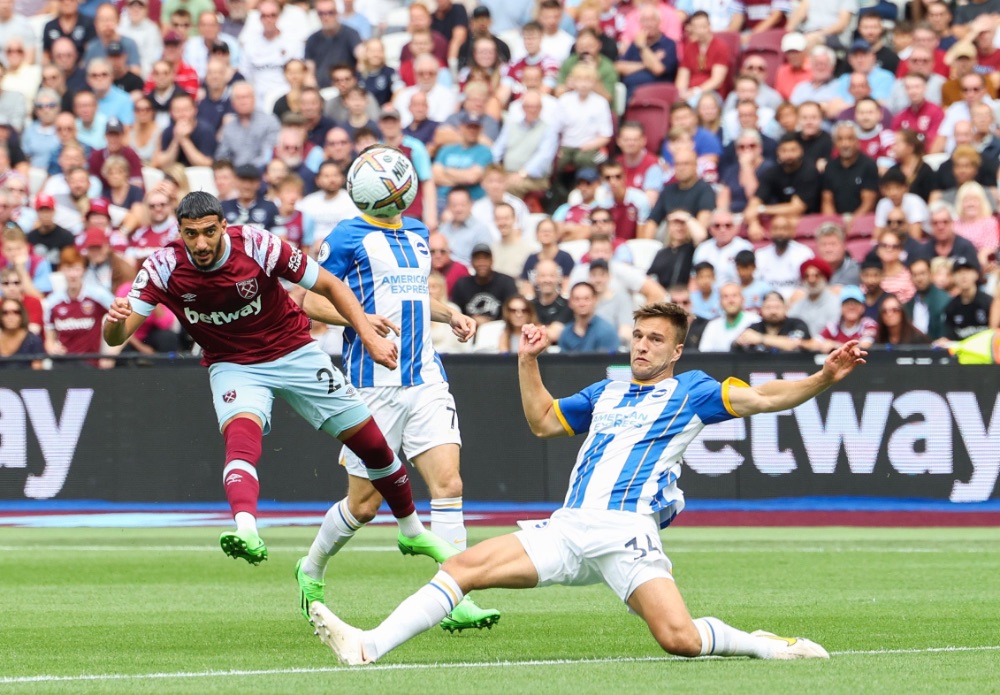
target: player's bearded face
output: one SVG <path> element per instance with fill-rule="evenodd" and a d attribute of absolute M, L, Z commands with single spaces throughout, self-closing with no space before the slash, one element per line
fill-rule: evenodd
<path fill-rule="evenodd" d="M 180 230 L 181 236 L 196 267 L 204 269 L 212 266 L 221 258 L 225 248 L 222 242 L 225 236 L 226 220 L 213 216 L 209 216 L 193 220 L 184 219 Z"/>
<path fill-rule="evenodd" d="M 674 363 L 680 358 L 683 346 L 679 344 L 672 325 L 661 319 L 644 319 L 636 322 L 633 332 L 631 347 L 631 366 L 634 380 L 649 381 L 662 379 L 671 375 Z"/>

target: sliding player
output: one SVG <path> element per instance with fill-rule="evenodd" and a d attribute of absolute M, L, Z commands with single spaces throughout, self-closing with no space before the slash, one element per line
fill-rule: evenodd
<path fill-rule="evenodd" d="M 681 656 L 746 656 L 765 659 L 830 658 L 822 646 L 803 638 L 783 638 L 764 631 L 746 633 L 710 616 L 692 620 L 673 578 L 671 563 L 664 553 L 658 532 L 684 508 L 684 497 L 676 483 L 684 451 L 704 425 L 765 412 L 776 412 L 796 407 L 848 376 L 867 354 L 852 340 L 829 355 L 820 371 L 802 381 L 774 381 L 753 388 L 733 378 L 720 383 L 699 370 L 673 375 L 687 331 L 687 313 L 675 303 L 650 304 L 636 311 L 631 348 L 632 382 L 601 381 L 570 397 L 554 400 L 543 384 L 536 357 L 549 345 L 544 327 L 524 326 L 519 351 L 519 376 L 523 408 L 532 432 L 542 438 L 588 433 L 571 474 L 571 484 L 564 505 L 548 521 L 518 532 L 490 539 L 446 561 L 433 580 L 407 599 L 379 627 L 365 632 L 346 624 L 318 601 L 310 609 L 319 636 L 345 664 L 370 664 L 416 635 L 430 628 L 471 590 L 491 588 L 527 588 L 554 584 L 577 585 L 604 582 L 645 622 L 664 651 Z"/>
<path fill-rule="evenodd" d="M 455 551 L 423 527 L 415 511 L 406 469 L 386 443 L 367 406 L 311 338 L 308 319 L 280 285 L 280 277 L 325 296 L 350 321 L 371 358 L 386 370 L 397 367 L 398 348 L 375 331 L 349 288 L 309 258 L 266 230 L 244 225 L 228 226 L 218 199 L 206 192 L 193 192 L 184 197 L 176 211 L 181 238 L 154 252 L 144 263 L 127 298 L 117 298 L 110 308 L 103 330 L 105 341 L 114 347 L 125 342 L 161 302 L 170 309 L 203 350 L 203 364 L 208 365 L 214 404 L 227 450 L 223 482 L 237 528 L 220 536 L 223 552 L 256 565 L 267 559 L 267 548 L 258 533 L 256 519 L 259 488 L 257 468 L 262 449 L 262 437 L 269 429 L 273 396 L 282 397 L 313 426 L 339 439 L 366 464 L 374 486 L 385 497 L 400 527 L 399 543 L 407 552 L 425 554 L 441 561 Z"/>

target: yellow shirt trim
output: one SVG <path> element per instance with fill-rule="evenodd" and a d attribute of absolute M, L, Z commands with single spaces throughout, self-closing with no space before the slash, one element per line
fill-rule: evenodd
<path fill-rule="evenodd" d="M 553 409 L 560 423 L 568 435 L 575 436 L 575 432 L 570 425 L 561 411 L 558 400 L 553 400 Z"/>
<path fill-rule="evenodd" d="M 741 417 L 732 407 L 729 394 L 729 388 L 749 388 L 749 384 L 735 377 L 731 377 L 722 382 L 722 399 L 727 412 L 735 417 Z"/>
<path fill-rule="evenodd" d="M 402 229 L 402 224 L 401 220 L 396 223 L 389 222 L 368 216 L 362 213 L 361 217 L 368 223 L 380 228 L 389 229 Z"/>

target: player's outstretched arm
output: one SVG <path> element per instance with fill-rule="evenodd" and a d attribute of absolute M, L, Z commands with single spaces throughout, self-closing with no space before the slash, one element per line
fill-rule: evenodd
<path fill-rule="evenodd" d="M 859 347 L 858 341 L 849 341 L 829 354 L 821 370 L 803 380 L 795 381 L 776 380 L 752 388 L 728 388 L 728 396 L 732 410 L 740 416 L 749 416 L 764 412 L 777 412 L 795 407 L 813 398 L 849 375 L 858 365 L 865 364 L 865 357 L 868 353 Z"/>
<path fill-rule="evenodd" d="M 103 325 L 103 335 L 105 343 L 111 347 L 123 346 L 147 318 L 143 315 L 133 312 L 129 300 L 124 297 L 118 297 L 111 303 Z"/>
<path fill-rule="evenodd" d="M 349 326 L 350 324 L 327 299 L 308 290 L 304 296 L 302 309 L 310 319 L 331 325 L 340 326 Z M 388 318 L 375 314 L 365 314 L 368 322 L 380 336 L 387 337 L 391 331 L 399 336 L 400 328 Z"/>
<path fill-rule="evenodd" d="M 519 380 L 523 410 L 532 433 L 540 438 L 550 438 L 569 435 L 559 420 L 554 408 L 554 399 L 543 384 L 537 362 L 537 358 L 549 345 L 545 328 L 529 324 L 523 326 L 521 339 L 518 350 L 518 362 Z"/>
<path fill-rule="evenodd" d="M 441 301 L 431 299 L 431 321 L 449 324 L 458 340 L 464 343 L 473 339 L 476 333 L 478 325 L 474 319 L 464 315 Z"/>
<path fill-rule="evenodd" d="M 311 290 L 323 296 L 331 302 L 341 316 L 347 320 L 357 333 L 365 348 L 376 362 L 390 369 L 396 369 L 398 360 L 398 348 L 394 343 L 379 335 L 366 318 L 364 311 L 351 290 L 338 278 L 323 268 L 320 268 L 318 277 Z"/>

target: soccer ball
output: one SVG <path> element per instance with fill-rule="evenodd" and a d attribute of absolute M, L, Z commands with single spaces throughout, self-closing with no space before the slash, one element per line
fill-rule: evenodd
<path fill-rule="evenodd" d="M 374 145 L 362 151 L 355 160 L 348 171 L 346 184 L 348 193 L 355 205 L 364 213 L 372 217 L 389 218 L 402 214 L 415 200 L 418 188 L 417 176 L 413 164 L 400 150 L 384 145 Z"/>

